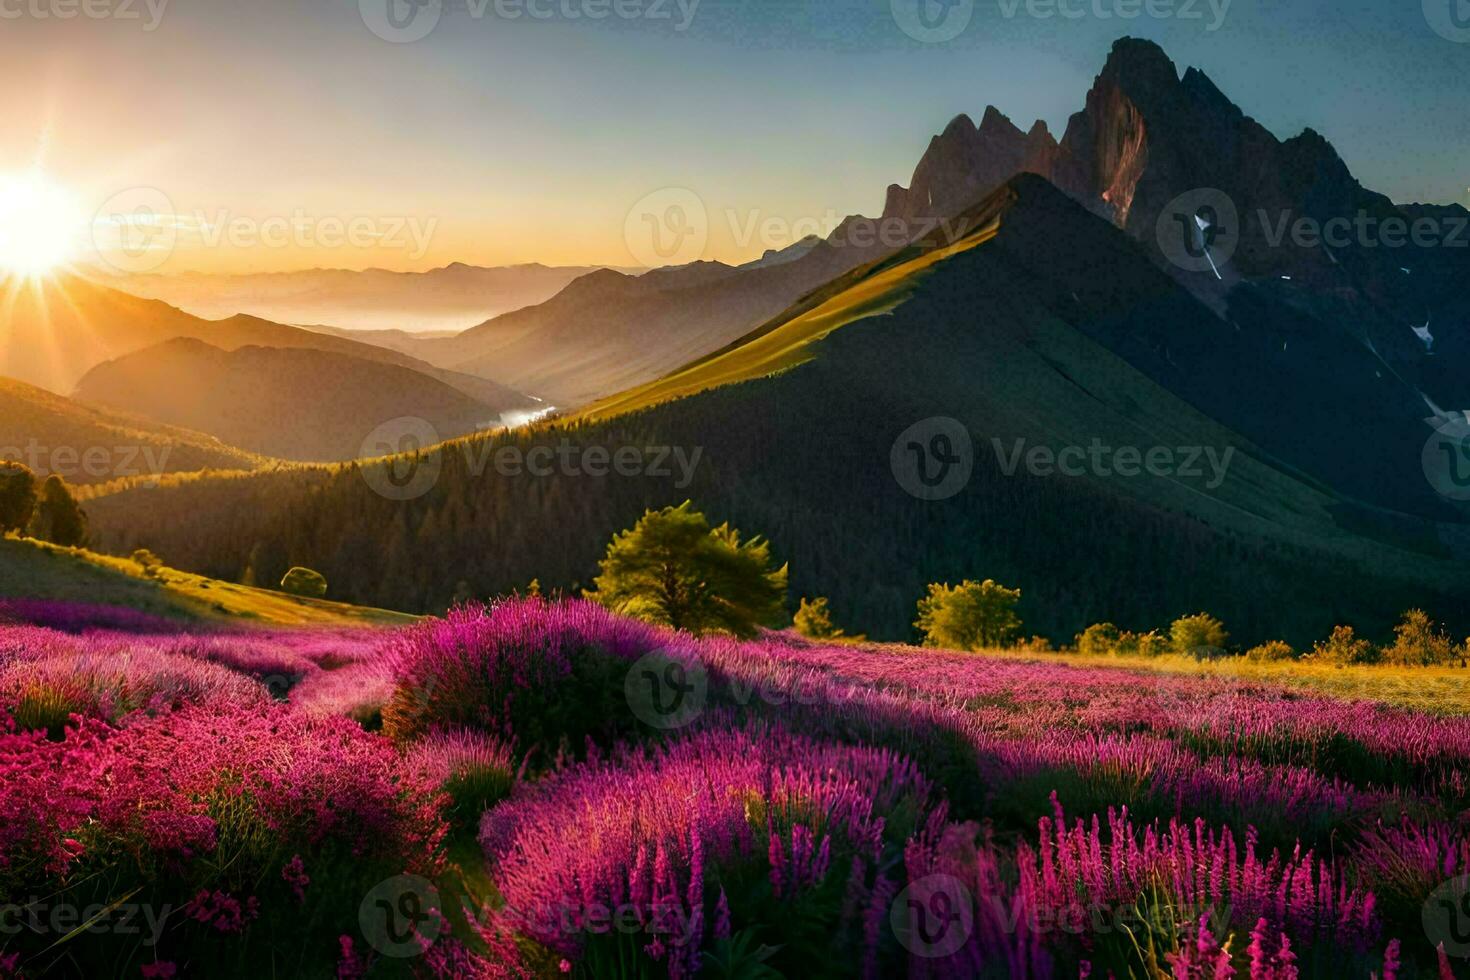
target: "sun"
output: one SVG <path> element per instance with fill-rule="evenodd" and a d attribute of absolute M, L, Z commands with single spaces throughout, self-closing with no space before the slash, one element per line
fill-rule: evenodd
<path fill-rule="evenodd" d="M 73 196 L 38 171 L 19 175 L 0 175 L 0 273 L 33 277 L 45 274 L 68 262 L 76 250 L 82 219 L 81 210 Z"/>

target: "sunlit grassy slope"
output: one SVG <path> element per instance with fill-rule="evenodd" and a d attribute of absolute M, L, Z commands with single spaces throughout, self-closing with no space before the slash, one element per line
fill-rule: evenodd
<path fill-rule="evenodd" d="M 802 364 L 813 356 L 811 345 L 836 329 L 865 318 L 889 312 L 909 296 L 933 266 L 993 239 L 999 228 L 999 219 L 992 219 L 952 244 L 916 255 L 916 249 L 819 302 L 795 316 L 760 329 L 725 350 L 716 352 L 671 375 L 600 401 L 584 409 L 576 418 L 589 421 L 608 418 L 724 385 L 769 375 Z M 852 277 L 843 277 L 837 283 L 844 286 Z"/>
<path fill-rule="evenodd" d="M 0 597 L 24 597 L 125 606 L 151 613 L 188 620 L 244 619 L 270 625 L 380 625 L 411 622 L 414 617 L 394 612 L 327 601 L 300 598 L 269 590 L 249 587 L 166 568 L 151 576 L 130 559 L 102 555 L 80 549 L 63 548 L 29 539 L 4 538 L 0 540 Z"/>

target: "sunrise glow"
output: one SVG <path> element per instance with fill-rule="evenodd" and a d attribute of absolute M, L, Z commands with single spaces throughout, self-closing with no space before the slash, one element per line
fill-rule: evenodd
<path fill-rule="evenodd" d="M 82 221 L 81 211 L 74 197 L 43 174 L 34 171 L 26 174 L 0 176 L 0 270 L 12 275 L 35 276 L 47 273 L 73 258 Z"/>

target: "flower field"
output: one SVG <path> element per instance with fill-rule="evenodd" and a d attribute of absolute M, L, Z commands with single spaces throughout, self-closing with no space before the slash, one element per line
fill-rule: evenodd
<path fill-rule="evenodd" d="M 197 629 L 120 610 L 50 603 L 0 605 L 0 977 L 385 976 L 458 977 L 959 977 L 1402 978 L 1470 975 L 1470 720 L 1226 679 L 864 645 L 823 645 L 781 633 L 754 640 L 694 639 L 618 618 L 589 603 L 517 599 L 395 629 Z"/>

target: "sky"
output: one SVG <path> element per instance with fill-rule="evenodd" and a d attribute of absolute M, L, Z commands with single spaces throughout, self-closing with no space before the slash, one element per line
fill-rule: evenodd
<path fill-rule="evenodd" d="M 978 117 L 993 102 L 1023 128 L 1041 117 L 1059 137 L 1119 35 L 1156 39 L 1180 67 L 1199 66 L 1243 109 L 1284 139 L 1309 125 L 1326 135 L 1363 183 L 1396 199 L 1470 204 L 1470 6 L 1462 0 L 692 0 L 453 0 L 417 11 L 400 0 L 0 0 L 0 176 L 39 167 L 91 217 L 79 238 L 107 250 L 142 232 L 120 262 L 127 271 L 274 271 L 310 267 L 426 269 L 454 262 L 641 265 L 696 257 L 743 262 L 855 213 L 877 214 L 889 183 L 906 183 L 931 136 L 960 111 Z M 656 246 L 657 223 L 700 231 L 677 257 Z"/>

